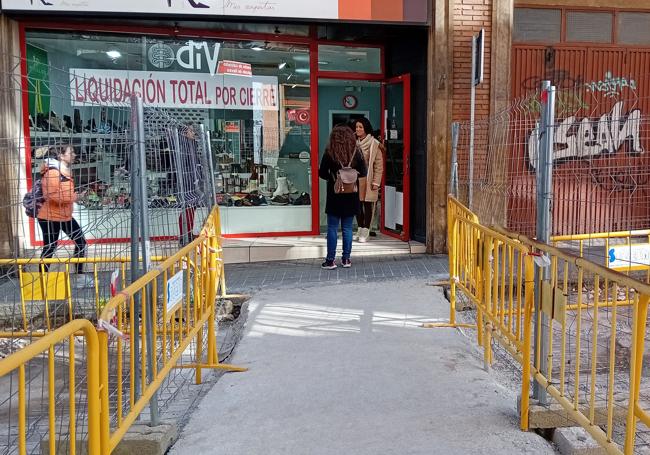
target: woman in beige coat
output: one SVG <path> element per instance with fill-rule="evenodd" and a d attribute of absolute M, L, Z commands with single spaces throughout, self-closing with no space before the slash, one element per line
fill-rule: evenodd
<path fill-rule="evenodd" d="M 355 120 L 355 131 L 357 138 L 357 143 L 363 153 L 366 163 L 368 171 L 367 177 L 365 180 L 365 187 L 360 189 L 359 193 L 361 202 L 361 208 L 360 212 L 357 216 L 358 230 L 358 241 L 363 243 L 368 240 L 371 225 L 374 213 L 374 207 L 379 195 L 379 189 L 381 185 L 383 174 L 383 161 L 384 147 L 377 139 L 372 136 L 372 127 L 368 119 L 363 117 Z"/>

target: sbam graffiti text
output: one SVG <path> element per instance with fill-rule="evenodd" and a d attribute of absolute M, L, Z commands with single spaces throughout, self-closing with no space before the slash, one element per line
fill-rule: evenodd
<path fill-rule="evenodd" d="M 565 119 L 554 127 L 553 162 L 571 159 L 584 159 L 604 154 L 614 154 L 625 144 L 629 144 L 628 152 L 634 154 L 643 153 L 640 136 L 641 113 L 639 109 L 634 109 L 625 114 L 623 112 L 623 102 L 617 102 L 610 111 L 597 119 L 584 118 L 580 119 L 575 116 L 571 116 Z M 535 170 L 538 162 L 538 146 L 539 128 L 534 128 L 528 138 L 527 148 L 529 164 Z"/>

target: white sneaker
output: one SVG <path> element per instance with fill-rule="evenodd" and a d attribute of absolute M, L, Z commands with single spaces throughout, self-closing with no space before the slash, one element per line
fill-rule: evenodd
<path fill-rule="evenodd" d="M 358 241 L 361 243 L 366 243 L 368 239 L 369 233 L 369 229 L 365 228 L 361 228 L 359 231 L 359 237 Z"/>
<path fill-rule="evenodd" d="M 75 279 L 74 283 L 74 287 L 78 289 L 95 287 L 95 281 L 92 275 L 86 274 L 78 274 Z"/>

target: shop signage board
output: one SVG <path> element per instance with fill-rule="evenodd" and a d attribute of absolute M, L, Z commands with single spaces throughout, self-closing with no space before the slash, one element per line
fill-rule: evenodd
<path fill-rule="evenodd" d="M 336 20 L 355 20 L 370 21 L 428 23 L 428 0 L 322 0 L 316 1 L 294 0 L 121 0 L 37 0 L 2 0 L 2 6 L 4 10 L 25 11 L 71 12 L 94 13 L 147 14 L 258 17 L 267 17 Z"/>
<path fill-rule="evenodd" d="M 73 106 L 83 106 L 89 103 L 117 103 L 128 102 L 131 95 L 142 96 L 145 105 L 150 107 L 249 110 L 279 111 L 278 86 L 278 78 L 273 76 L 243 76 L 230 74 L 217 76 L 201 73 L 86 69 L 72 68 L 70 72 L 70 91 Z"/>
<path fill-rule="evenodd" d="M 233 75 L 245 76 L 252 77 L 252 65 L 248 63 L 237 62 L 235 61 L 224 60 L 219 62 L 217 72 L 217 74 L 224 75 L 228 74 Z"/>

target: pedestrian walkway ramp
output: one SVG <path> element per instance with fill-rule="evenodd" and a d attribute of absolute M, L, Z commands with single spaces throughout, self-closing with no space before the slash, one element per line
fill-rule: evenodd
<path fill-rule="evenodd" d="M 202 400 L 171 451 L 170 455 L 217 454 L 358 454 L 458 454 L 479 453 L 518 454 L 522 453 L 555 454 L 553 447 L 538 435 L 519 431 L 517 426 L 516 393 L 499 383 L 483 369 L 480 354 L 463 334 L 455 330 L 425 330 L 421 326 L 425 321 L 446 319 L 446 301 L 441 289 L 427 285 L 427 280 L 417 278 L 365 283 L 322 283 L 318 286 L 293 286 L 256 293 L 250 301 L 245 333 L 234 354 L 233 362 L 249 367 L 246 375 L 225 375 Z"/>

